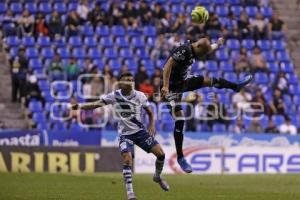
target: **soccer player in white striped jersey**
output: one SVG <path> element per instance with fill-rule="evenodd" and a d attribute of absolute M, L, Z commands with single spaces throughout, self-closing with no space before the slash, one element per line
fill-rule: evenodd
<path fill-rule="evenodd" d="M 133 190 L 132 177 L 133 149 L 134 144 L 138 146 L 148 153 L 152 153 L 157 157 L 155 165 L 155 173 L 153 177 L 153 181 L 159 184 L 164 191 L 169 191 L 169 185 L 162 179 L 161 174 L 164 166 L 165 154 L 158 142 L 154 139 L 155 131 L 154 116 L 152 111 L 150 108 L 147 98 L 144 93 L 133 89 L 134 78 L 131 73 L 123 73 L 119 79 L 119 85 L 120 89 L 103 96 L 97 101 L 89 103 L 79 104 L 72 105 L 72 109 L 76 110 L 79 109 L 93 109 L 111 104 L 118 119 L 119 146 L 123 160 L 123 175 L 127 193 L 128 200 L 135 200 L 137 199 Z M 141 120 L 141 108 L 144 108 L 149 117 L 150 124 L 147 130 Z"/>

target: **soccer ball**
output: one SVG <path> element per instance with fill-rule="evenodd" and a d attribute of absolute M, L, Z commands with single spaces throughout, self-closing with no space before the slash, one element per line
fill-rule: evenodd
<path fill-rule="evenodd" d="M 209 14 L 206 8 L 202 6 L 198 6 L 194 8 L 191 13 L 192 21 L 196 23 L 205 23 L 209 18 Z"/>

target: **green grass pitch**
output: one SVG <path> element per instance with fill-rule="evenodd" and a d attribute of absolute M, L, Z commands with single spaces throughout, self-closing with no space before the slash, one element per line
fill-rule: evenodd
<path fill-rule="evenodd" d="M 171 187 L 170 192 L 163 192 L 158 185 L 152 182 L 151 175 L 134 175 L 134 189 L 139 200 L 300 200 L 300 175 L 226 175 L 222 176 L 218 175 L 169 175 L 165 176 Z M 124 187 L 121 173 L 103 173 L 92 175 L 68 175 L 54 174 L 14 173 L 0 173 L 0 200 L 7 200 L 15 199 L 42 200 L 42 199 L 69 200 L 126 200 Z"/>

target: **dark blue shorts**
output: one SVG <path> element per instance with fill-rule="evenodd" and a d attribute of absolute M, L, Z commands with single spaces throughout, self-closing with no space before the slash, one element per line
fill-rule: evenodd
<path fill-rule="evenodd" d="M 133 150 L 134 144 L 138 146 L 142 149 L 148 153 L 149 153 L 152 148 L 153 147 L 159 143 L 145 130 L 143 130 L 131 135 L 124 135 L 120 136 L 119 141 L 119 146 L 121 153 L 129 152 L 133 153 Z"/>

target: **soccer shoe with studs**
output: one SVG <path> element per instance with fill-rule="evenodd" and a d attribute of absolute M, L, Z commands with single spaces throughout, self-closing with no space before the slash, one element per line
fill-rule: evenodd
<path fill-rule="evenodd" d="M 130 193 L 127 195 L 128 199 L 129 200 L 137 200 L 136 195 L 135 197 L 135 193 Z"/>
<path fill-rule="evenodd" d="M 190 164 L 188 164 L 188 163 L 185 159 L 184 157 L 181 158 L 177 160 L 177 161 L 183 171 L 187 173 L 192 173 L 192 168 Z"/>
<path fill-rule="evenodd" d="M 161 177 L 153 176 L 153 181 L 159 184 L 162 190 L 167 191 L 171 190 L 170 189 L 170 188 L 167 182 L 162 179 Z"/>
<path fill-rule="evenodd" d="M 253 75 L 249 74 L 247 75 L 246 75 L 244 79 L 238 83 L 237 84 L 237 89 L 236 87 L 235 91 L 238 92 L 253 80 Z"/>

